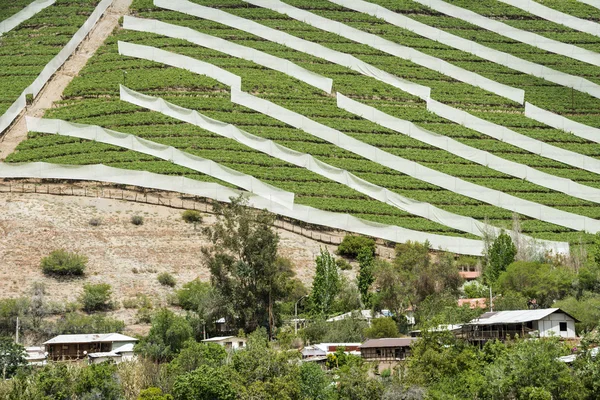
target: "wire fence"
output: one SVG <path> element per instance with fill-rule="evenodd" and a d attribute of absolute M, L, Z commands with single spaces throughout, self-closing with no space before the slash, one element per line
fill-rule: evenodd
<path fill-rule="evenodd" d="M 185 210 L 194 210 L 209 214 L 216 214 L 213 208 L 214 200 L 205 197 L 183 195 L 171 192 L 152 190 L 130 186 L 122 187 L 100 183 L 55 183 L 29 180 L 0 180 L 0 193 L 37 194 L 98 198 L 126 201 L 167 207 Z M 323 227 L 310 225 L 285 217 L 277 216 L 273 226 L 306 237 L 318 242 L 331 245 L 339 245 L 348 232 L 327 230 Z M 377 238 L 376 254 L 380 257 L 390 259 L 394 258 L 394 247 Z"/>

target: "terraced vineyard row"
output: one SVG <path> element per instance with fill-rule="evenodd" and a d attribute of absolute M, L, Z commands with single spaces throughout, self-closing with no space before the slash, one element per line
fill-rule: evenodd
<path fill-rule="evenodd" d="M 154 46 L 210 62 L 242 77 L 243 89 L 395 154 L 476 183 L 568 211 L 596 218 L 600 213 L 595 205 L 496 172 L 385 129 L 338 109 L 334 98 L 282 74 L 181 41 L 137 32 L 119 31 L 109 39 L 65 93 L 66 100 L 46 116 L 98 125 L 152 139 L 217 161 L 297 194 L 299 203 L 428 232 L 460 234 L 438 224 L 406 214 L 393 207 L 375 202 L 341 185 L 327 181 L 317 175 L 249 150 L 236 143 L 152 112 L 140 112 L 138 108 L 118 100 L 118 84 L 124 82 L 132 89 L 164 98 L 179 105 L 193 109 L 299 151 L 308 152 L 325 162 L 346 169 L 367 180 L 414 199 L 429 202 L 449 211 L 482 219 L 487 216 L 497 226 L 510 226 L 511 213 L 450 192 L 406 176 L 342 150 L 300 131 L 231 103 L 228 89 L 211 79 L 159 64 L 118 56 L 116 46 L 117 39 Z M 386 112 L 492 153 L 599 188 L 600 181 L 595 174 L 570 168 L 491 139 L 428 113 L 423 102 L 401 91 L 346 69 L 214 23 L 155 8 L 149 0 L 135 0 L 132 7 L 138 15 L 186 26 L 293 61 L 306 68 L 334 79 L 335 89 Z M 597 157 L 600 150 L 597 146 L 569 134 L 547 128 L 522 116 L 520 106 L 502 98 L 369 48 L 317 30 L 270 11 L 251 7 L 240 1 L 198 1 L 199 4 L 228 6 L 224 10 L 354 55 L 387 71 L 433 88 L 433 97 L 558 146 Z M 114 166 L 190 176 L 205 180 L 209 178 L 151 157 L 105 145 L 58 137 L 31 134 L 9 161 L 44 161 L 80 164 L 100 162 Z M 579 241 L 580 233 L 535 220 L 525 220 L 522 225 L 525 232 L 545 239 Z M 527 94 L 540 93 L 539 99 L 552 99 L 551 93 L 570 94 L 570 90 L 498 67 L 501 75 L 527 83 Z M 404 36 L 401 31 L 362 14 L 333 11 L 337 19 L 349 24 L 369 24 L 385 26 L 394 40 Z M 324 13 L 333 18 L 332 11 L 318 10 L 328 4 L 330 10 L 340 9 L 330 2 L 311 2 L 311 11 Z M 576 100 L 597 101 L 586 95 L 575 93 Z M 432 52 L 441 45 L 427 41 Z M 498 66 L 480 62 L 492 72 Z M 453 50 L 465 60 L 472 56 Z M 551 111 L 561 110 L 544 104 Z"/>
<path fill-rule="evenodd" d="M 11 31 L 0 37 L 0 116 L 4 113 L 8 108 L 35 79 L 45 66 L 65 45 L 93 11 L 99 0 L 57 0 L 55 4 L 43 10 Z M 31 2 L 14 2 L 24 7 Z M 11 5 L 9 9 L 13 14 L 18 11 Z M 1 13 L 0 20 L 4 19 Z M 4 9 L 0 12 L 5 13 Z"/>

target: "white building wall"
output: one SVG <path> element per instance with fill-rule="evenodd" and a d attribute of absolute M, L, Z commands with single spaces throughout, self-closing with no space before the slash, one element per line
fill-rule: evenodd
<path fill-rule="evenodd" d="M 565 314 L 561 313 L 553 313 L 538 321 L 538 328 L 540 332 L 540 337 L 544 337 L 557 336 L 565 338 L 576 338 L 575 327 L 575 323 L 573 319 Z M 567 331 L 560 331 L 560 322 L 567 322 Z"/>

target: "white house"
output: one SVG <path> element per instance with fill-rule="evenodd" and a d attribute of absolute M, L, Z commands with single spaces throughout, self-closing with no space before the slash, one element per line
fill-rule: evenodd
<path fill-rule="evenodd" d="M 459 335 L 472 342 L 479 342 L 496 339 L 501 340 L 505 340 L 516 336 L 523 337 L 546 337 L 555 336 L 567 339 L 576 338 L 575 327 L 575 322 L 578 322 L 575 318 L 558 308 L 549 308 L 547 309 L 502 311 L 498 312 L 486 312 L 479 317 L 463 325 Z"/>
<path fill-rule="evenodd" d="M 134 343 L 128 343 L 116 348 L 109 352 L 104 352 L 88 353 L 88 360 L 90 364 L 101 363 L 105 361 L 112 361 L 118 364 L 118 363 L 126 361 L 133 361 L 136 357 L 134 353 Z"/>
<path fill-rule="evenodd" d="M 203 340 L 201 342 L 208 343 L 215 343 L 221 345 L 227 349 L 231 349 L 235 350 L 247 347 L 246 346 L 247 339 L 239 337 L 233 336 L 222 336 L 220 337 L 215 337 Z"/>
<path fill-rule="evenodd" d="M 326 359 L 327 355 L 335 353 L 338 349 L 343 348 L 345 353 L 360 356 L 360 350 L 361 343 L 322 343 L 303 347 L 301 352 L 302 358 L 308 361 Z"/>

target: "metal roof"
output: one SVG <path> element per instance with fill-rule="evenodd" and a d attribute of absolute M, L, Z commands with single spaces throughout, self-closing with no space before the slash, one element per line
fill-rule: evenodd
<path fill-rule="evenodd" d="M 236 339 L 236 341 L 247 341 L 245 340 L 247 339 L 234 336 L 224 336 L 220 337 L 215 337 L 202 340 L 202 342 L 217 342 L 230 339 Z"/>
<path fill-rule="evenodd" d="M 361 349 L 366 348 L 394 347 L 407 347 L 411 345 L 415 341 L 419 338 L 406 337 L 404 338 L 391 338 L 371 339 L 367 341 L 361 345 Z"/>
<path fill-rule="evenodd" d="M 44 345 L 51 344 L 85 343 L 112 342 L 126 342 L 137 341 L 139 340 L 128 336 L 117 333 L 109 333 L 107 334 L 81 334 L 63 335 L 59 335 L 53 338 L 48 341 L 43 343 Z"/>
<path fill-rule="evenodd" d="M 505 324 L 509 324 L 522 323 L 541 320 L 551 314 L 558 312 L 565 314 L 577 321 L 574 317 L 563 311 L 558 308 L 547 308 L 549 309 L 525 310 L 518 310 L 494 312 L 487 312 L 466 324 L 467 325 L 482 325 Z"/>

